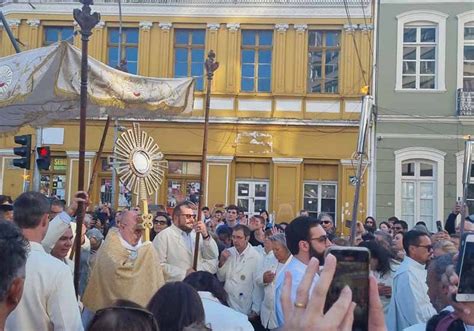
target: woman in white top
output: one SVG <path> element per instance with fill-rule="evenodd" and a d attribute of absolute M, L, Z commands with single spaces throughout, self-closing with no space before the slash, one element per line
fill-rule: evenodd
<path fill-rule="evenodd" d="M 274 281 L 277 277 L 277 276 L 283 268 L 291 259 L 291 254 L 287 247 L 286 242 L 285 234 L 279 233 L 268 238 L 272 243 L 273 255 L 274 255 L 273 259 L 265 259 L 256 280 L 257 284 L 264 287 L 264 298 L 261 307 L 260 316 L 262 325 L 268 329 L 274 329 L 278 327 L 276 319 L 275 308 L 275 290 Z"/>
<path fill-rule="evenodd" d="M 253 331 L 254 329 L 248 319 L 248 316 L 230 308 L 227 304 L 227 294 L 219 281 L 211 273 L 204 271 L 197 271 L 188 275 L 183 281 L 197 290 L 203 304 L 205 316 L 205 324 L 210 327 L 213 331 Z"/>

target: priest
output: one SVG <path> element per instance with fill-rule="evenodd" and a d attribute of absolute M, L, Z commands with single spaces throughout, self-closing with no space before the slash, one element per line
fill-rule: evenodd
<path fill-rule="evenodd" d="M 164 277 L 157 253 L 151 242 L 142 242 L 142 236 L 145 229 L 140 216 L 134 211 L 123 211 L 119 227 L 110 229 L 104 242 L 97 253 L 96 261 L 83 297 L 83 304 L 88 311 L 83 320 L 88 321 L 88 313 L 93 313 L 100 309 L 111 306 L 117 299 L 127 299 L 145 307 L 153 295 L 164 283 Z"/>

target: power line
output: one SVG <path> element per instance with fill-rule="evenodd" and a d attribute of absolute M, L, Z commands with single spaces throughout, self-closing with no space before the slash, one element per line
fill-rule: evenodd
<path fill-rule="evenodd" d="M 361 71 L 363 80 L 365 85 L 368 85 L 367 81 L 365 77 L 365 71 L 363 68 L 359 50 L 355 38 L 355 34 L 351 32 L 353 42 L 357 57 L 360 70 Z M 350 14 L 348 5 L 347 0 L 343 0 L 345 11 L 351 30 L 353 26 L 352 21 Z"/>

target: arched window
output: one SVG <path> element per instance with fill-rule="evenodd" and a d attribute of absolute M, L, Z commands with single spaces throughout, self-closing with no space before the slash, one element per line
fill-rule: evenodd
<path fill-rule="evenodd" d="M 435 149 L 420 147 L 410 147 L 395 152 L 395 212 L 396 216 L 406 221 L 411 227 L 418 221 L 423 221 L 427 224 L 429 229 L 435 229 L 436 220 L 443 218 L 444 178 L 444 161 L 445 153 Z"/>
<path fill-rule="evenodd" d="M 396 90 L 405 91 L 445 91 L 445 73 L 446 19 L 448 15 L 443 13 L 427 10 L 421 10 L 419 11 L 412 11 L 403 13 L 397 16 L 398 25 L 397 46 L 397 67 Z"/>

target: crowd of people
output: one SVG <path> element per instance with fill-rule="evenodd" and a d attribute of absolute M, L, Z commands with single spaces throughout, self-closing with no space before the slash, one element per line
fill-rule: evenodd
<path fill-rule="evenodd" d="M 68 207 L 64 201 L 48 198 L 38 192 L 25 192 L 14 200 L 0 195 L 0 330 L 164 330 L 171 331 L 194 330 L 323 330 L 352 330 L 355 305 L 352 301 L 352 288 L 346 287 L 332 307 L 325 309 L 325 298 L 334 275 L 337 261 L 327 250 L 331 246 L 349 246 L 349 241 L 336 226 L 330 214 L 320 213 L 316 219 L 303 209 L 294 220 L 275 224 L 266 210 L 249 217 L 238 206 L 230 205 L 225 208 L 201 208 L 202 217 L 198 220 L 196 206 L 188 200 L 177 204 L 170 215 L 162 208 L 155 213 L 149 241 L 144 241 L 145 226 L 138 207 L 115 212 L 106 204 L 86 213 L 81 238 L 75 239 L 75 216 L 80 203 L 89 204 L 86 192 L 77 192 Z M 457 204 L 443 226 L 432 233 L 424 222 L 418 222 L 411 230 L 405 221 L 393 217 L 378 223 L 372 216 L 357 224 L 356 245 L 370 250 L 369 317 L 368 331 L 474 330 L 474 302 L 456 303 L 452 296 L 457 290 L 457 276 L 454 268 L 460 243 L 459 215 L 462 208 Z M 73 284 L 75 240 L 80 240 L 81 246 L 77 295 Z M 464 231 L 474 231 L 474 214 L 466 218 Z"/>

